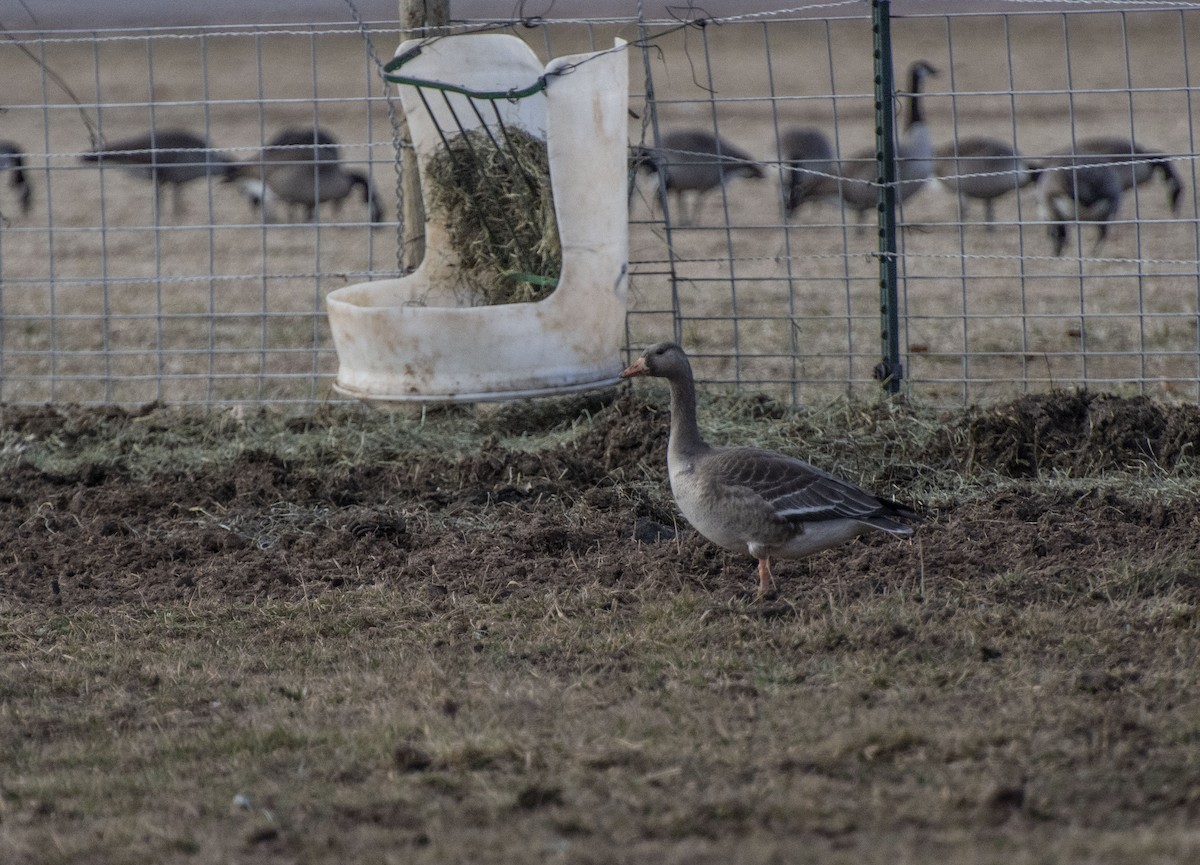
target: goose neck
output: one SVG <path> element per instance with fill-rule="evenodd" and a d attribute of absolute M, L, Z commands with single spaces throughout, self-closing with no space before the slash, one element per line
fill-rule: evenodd
<path fill-rule="evenodd" d="M 920 102 L 920 94 L 915 89 L 910 96 L 908 127 L 910 129 L 924 122 L 922 110 Z"/>
<path fill-rule="evenodd" d="M 671 394 L 671 420 L 669 450 L 676 453 L 688 453 L 701 450 L 707 447 L 699 431 L 696 412 L 696 393 L 694 379 L 689 370 L 686 375 L 675 376 L 669 379 Z"/>
<path fill-rule="evenodd" d="M 908 126 L 911 127 L 919 123 L 923 122 L 923 114 L 920 100 L 923 80 L 923 76 L 921 72 L 914 68 L 911 73 L 910 80 L 909 115 Z"/>

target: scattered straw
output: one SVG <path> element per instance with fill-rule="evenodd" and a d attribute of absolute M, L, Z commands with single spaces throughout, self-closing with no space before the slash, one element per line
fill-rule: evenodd
<path fill-rule="evenodd" d="M 555 286 L 528 280 L 528 275 L 556 281 L 561 268 L 561 252 L 550 184 L 546 143 L 520 129 L 510 128 L 490 132 L 475 129 L 451 140 L 448 147 L 429 161 L 427 168 L 432 210 L 443 214 L 451 242 L 462 263 L 462 282 L 477 294 L 476 302 L 483 305 L 536 301 L 549 295 Z"/>

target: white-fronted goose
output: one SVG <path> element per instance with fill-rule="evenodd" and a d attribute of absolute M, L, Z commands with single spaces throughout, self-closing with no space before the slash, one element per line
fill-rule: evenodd
<path fill-rule="evenodd" d="M 896 199 L 902 203 L 920 190 L 933 175 L 934 147 L 921 102 L 925 79 L 938 74 L 935 67 L 922 59 L 909 66 L 908 113 L 903 133 L 896 136 Z M 866 214 L 878 206 L 879 193 L 877 182 L 876 149 L 872 148 L 859 152 L 837 164 L 835 176 L 816 176 L 803 192 L 797 191 L 789 196 L 789 215 L 805 200 L 838 196 L 846 207 L 854 211 L 856 220 L 862 231 Z M 815 148 L 813 141 L 823 133 L 806 127 L 803 138 L 795 139 L 806 143 L 805 151 L 800 153 L 785 148 L 783 155 L 785 162 L 802 165 L 806 159 L 819 159 L 822 152 L 833 150 L 826 140 L 824 148 Z"/>
<path fill-rule="evenodd" d="M 23 214 L 28 214 L 32 206 L 32 190 L 25 172 L 24 151 L 19 147 L 10 141 L 0 141 L 0 171 L 6 171 L 10 173 L 9 183 L 18 196 L 19 203 Z"/>
<path fill-rule="evenodd" d="M 667 379 L 671 392 L 671 421 L 668 448 L 668 468 L 672 493 L 684 517 L 703 537 L 731 551 L 748 553 L 758 559 L 759 598 L 767 592 L 773 580 L 770 558 L 802 558 L 874 530 L 904 537 L 914 532 L 909 523 L 923 518 L 914 510 L 883 499 L 796 458 L 763 449 L 744 447 L 713 447 L 703 440 L 696 421 L 696 392 L 690 363 L 682 347 L 665 341 L 650 348 L 621 374 L 622 378 L 648 375 Z"/>
<path fill-rule="evenodd" d="M 1041 168 L 1027 161 L 1012 145 L 998 139 L 983 137 L 971 137 L 951 142 L 937 150 L 934 170 L 939 182 L 958 197 L 961 218 L 965 220 L 968 209 L 968 199 L 973 198 L 984 202 L 986 228 L 993 231 L 995 200 L 1036 181 Z"/>
<path fill-rule="evenodd" d="M 743 177 L 758 179 L 763 177 L 762 168 L 748 153 L 722 138 L 703 130 L 684 129 L 670 131 L 662 135 L 661 145 L 658 149 L 636 146 L 632 150 L 631 163 L 634 168 L 648 174 L 658 174 L 661 179 L 661 189 L 667 194 L 674 193 L 679 207 L 681 225 L 690 225 L 704 195 L 715 188 L 723 186 L 732 178 Z M 685 194 L 690 192 L 694 194 L 690 214 L 685 203 Z"/>
<path fill-rule="evenodd" d="M 295 127 L 282 130 L 261 150 L 261 157 L 237 165 L 243 193 L 269 217 L 272 202 L 278 200 L 288 208 L 299 205 L 308 221 L 313 221 L 319 203 L 331 201 L 336 211 L 355 188 L 360 188 L 363 202 L 369 205 L 371 223 L 382 223 L 383 214 L 380 199 L 366 175 L 360 171 L 347 169 L 342 162 L 337 139 L 329 132 L 319 127 Z"/>
<path fill-rule="evenodd" d="M 1117 214 L 1121 200 L 1122 189 L 1120 175 L 1117 169 L 1104 163 L 1112 161 L 1102 157 L 1083 155 L 1051 158 L 1046 164 L 1037 181 L 1038 207 L 1041 218 L 1049 224 L 1047 230 L 1054 247 L 1054 255 L 1061 255 L 1065 247 L 1067 236 L 1067 222 L 1091 221 L 1097 224 L 1097 235 L 1092 254 L 1096 255 L 1106 239 L 1109 221 Z"/>
<path fill-rule="evenodd" d="M 185 184 L 210 175 L 219 175 L 227 179 L 233 175 L 233 164 L 228 158 L 213 150 L 204 138 L 182 129 L 166 128 L 152 130 L 142 135 L 110 143 L 80 157 L 81 161 L 116 166 L 136 177 L 151 181 L 155 188 L 156 202 L 160 208 L 163 186 L 173 186 L 173 209 L 176 215 L 182 212 L 181 189 Z"/>
<path fill-rule="evenodd" d="M 1128 190 L 1152 179 L 1156 174 L 1160 174 L 1167 188 L 1168 203 L 1173 213 L 1177 213 L 1183 186 L 1182 182 L 1166 155 L 1160 152 L 1144 148 L 1131 139 L 1112 136 L 1102 136 L 1084 139 L 1076 143 L 1075 152 L 1105 157 L 1110 162 L 1133 162 L 1129 165 L 1115 165 L 1123 190 Z"/>

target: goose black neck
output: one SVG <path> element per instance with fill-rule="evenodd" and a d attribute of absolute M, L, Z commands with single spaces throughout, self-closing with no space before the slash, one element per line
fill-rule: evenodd
<path fill-rule="evenodd" d="M 908 127 L 924 121 L 920 103 L 920 99 L 922 80 L 922 73 L 915 67 L 910 74 L 910 93 L 909 114 Z"/>

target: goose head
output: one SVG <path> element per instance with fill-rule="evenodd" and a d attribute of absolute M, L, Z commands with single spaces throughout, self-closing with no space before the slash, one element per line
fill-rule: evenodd
<path fill-rule="evenodd" d="M 632 364 L 619 375 L 622 379 L 640 376 L 662 377 L 671 380 L 686 380 L 692 376 L 690 364 L 684 350 L 677 344 L 670 342 L 661 342 L 649 348 Z"/>
<path fill-rule="evenodd" d="M 631 171 L 643 173 L 648 175 L 658 172 L 660 168 L 660 157 L 650 148 L 639 145 L 633 145 L 630 151 L 629 163 Z"/>
<path fill-rule="evenodd" d="M 927 61 L 923 60 L 918 60 L 911 64 L 908 71 L 909 75 L 910 92 L 915 94 L 922 92 L 924 82 L 927 78 L 939 75 L 939 70 Z"/>

